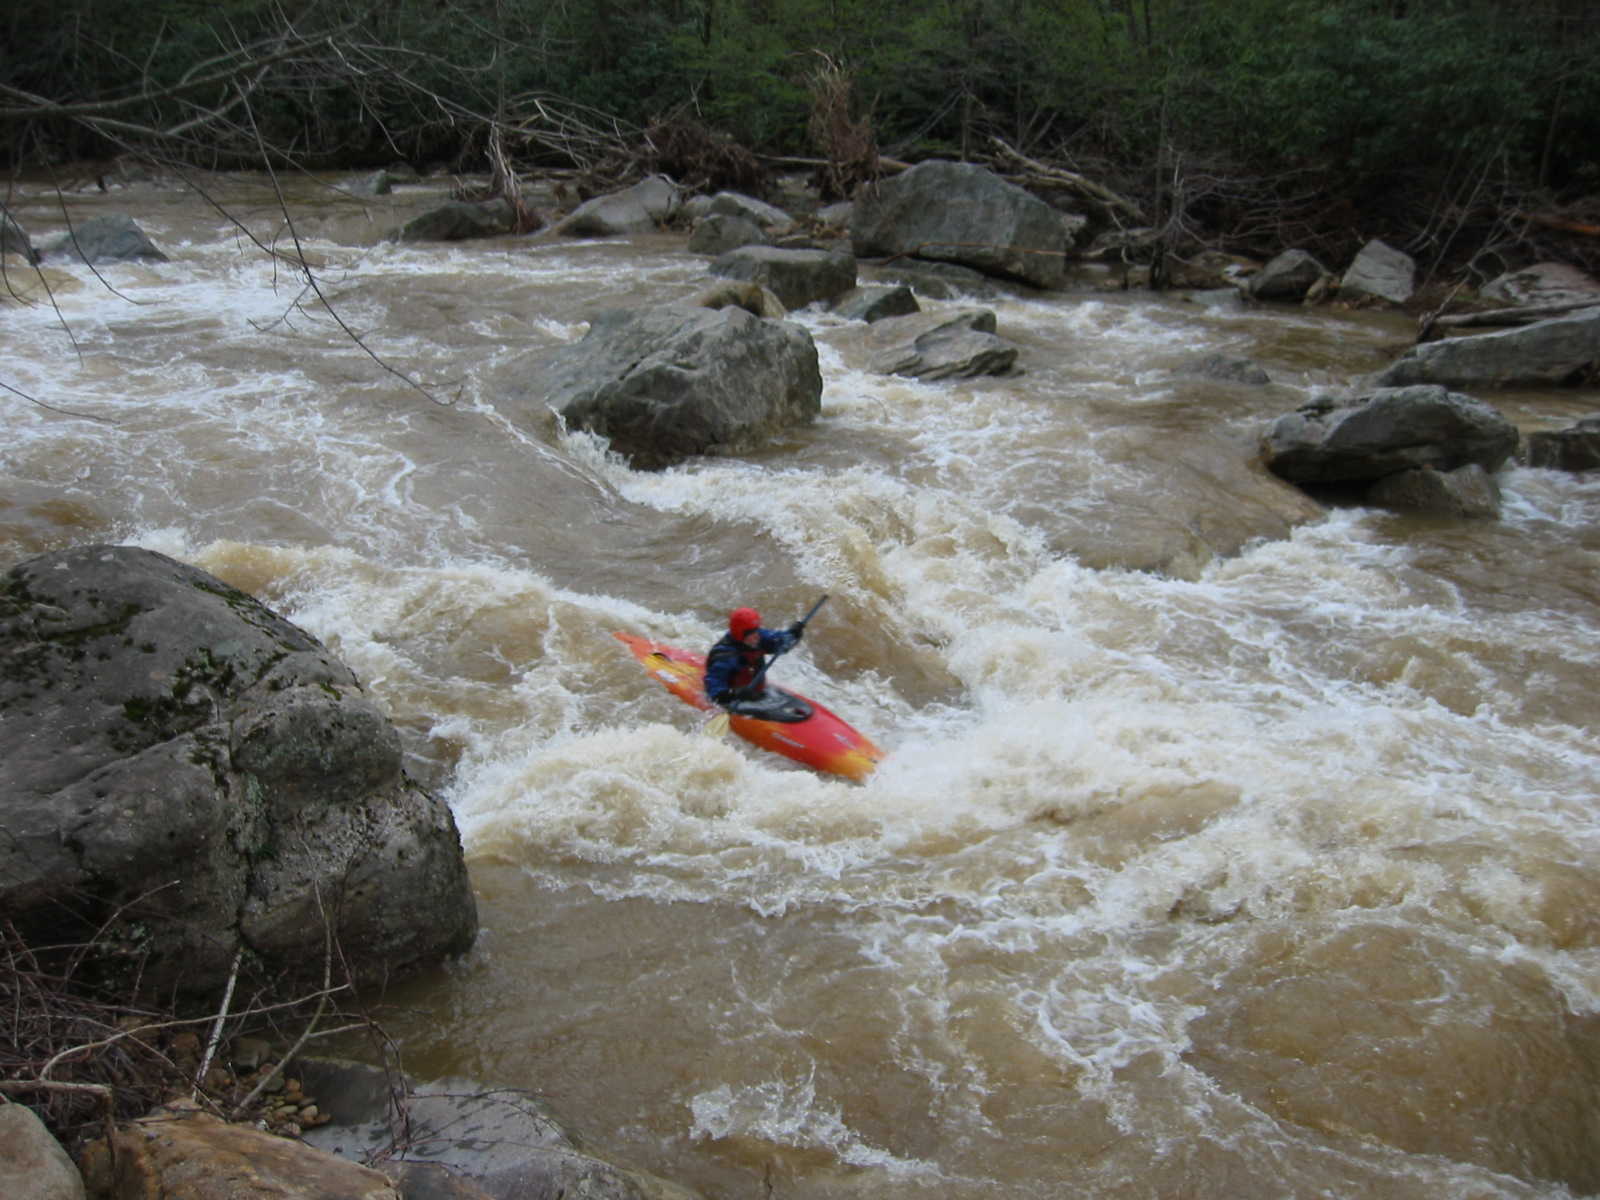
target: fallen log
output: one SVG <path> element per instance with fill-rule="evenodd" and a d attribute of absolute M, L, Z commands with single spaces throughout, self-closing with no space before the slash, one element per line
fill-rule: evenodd
<path fill-rule="evenodd" d="M 1600 225 L 1551 214 L 1525 213 L 1518 212 L 1517 216 L 1531 223 L 1547 228 L 1588 236 L 1600 237 Z"/>
<path fill-rule="evenodd" d="M 1136 223 L 1144 222 L 1142 211 L 1136 203 L 1075 172 L 1047 165 L 1022 154 L 997 136 L 991 136 L 990 141 L 1000 152 L 1003 158 L 1025 169 L 1030 177 L 1039 183 L 1067 188 L 1112 214 L 1119 214 Z"/>

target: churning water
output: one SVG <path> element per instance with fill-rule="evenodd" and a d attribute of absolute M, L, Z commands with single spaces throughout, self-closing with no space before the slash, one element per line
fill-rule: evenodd
<path fill-rule="evenodd" d="M 1409 519 L 1361 508 L 1321 513 L 1253 461 L 1260 426 L 1304 397 L 1382 366 L 1410 340 L 1409 320 L 1096 290 L 924 301 L 991 306 L 1026 370 L 1014 378 L 924 384 L 869 374 L 856 326 L 808 310 L 826 378 L 821 420 L 760 454 L 644 475 L 505 396 L 519 359 L 577 338 L 600 308 L 689 297 L 709 281 L 680 238 L 405 247 L 377 240 L 408 202 L 302 198 L 293 230 L 319 268 L 321 298 L 192 196 L 155 190 L 68 198 L 71 212 L 131 211 L 174 259 L 169 265 L 47 269 L 48 290 L 11 260 L 0 380 L 51 407 L 1 396 L 0 564 L 77 542 L 125 540 L 186 559 L 260 596 L 344 657 L 403 731 L 413 771 L 453 805 L 480 899 L 484 933 L 465 961 L 407 989 L 387 1023 L 412 1073 L 540 1089 L 596 1149 L 723 1197 L 1549 1197 L 1600 1191 L 1600 699 L 1600 479 L 1510 468 L 1500 522 Z M 891 752 L 866 785 L 835 782 L 716 736 L 634 665 L 613 629 L 703 649 L 738 603 L 786 624 L 823 591 L 833 598 L 775 676 L 828 704 Z M 1594 392 L 1486 396 L 1526 429 L 1557 427 L 1598 406 Z M 216 194 L 260 239 L 288 248 L 290 230 L 256 180 L 222 180 Z M 1275 380 L 1267 387 L 1215 384 L 1183 369 L 1210 352 L 1252 356 Z M 40 191 L 13 208 L 38 239 L 62 226 L 55 198 Z"/>

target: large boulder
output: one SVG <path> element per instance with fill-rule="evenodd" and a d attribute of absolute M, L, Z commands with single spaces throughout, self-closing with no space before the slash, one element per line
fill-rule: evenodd
<path fill-rule="evenodd" d="M 351 673 L 314 639 L 246 594 L 201 571 L 145 549 L 97 544 L 29 559 L 0 578 L 0 821 L 0 906 L 27 936 L 62 942 L 92 934 L 106 966 L 125 961 L 150 987 L 209 992 L 226 980 L 237 952 L 263 972 L 321 979 L 325 931 L 332 933 L 357 980 L 374 981 L 405 973 L 470 947 L 477 915 L 450 809 L 403 774 L 398 734 Z"/>
<path fill-rule="evenodd" d="M 754 449 L 784 429 L 812 422 L 820 411 L 822 381 L 815 344 L 806 329 L 792 322 L 762 319 L 734 305 L 714 309 L 682 304 L 606 311 L 595 317 L 586 336 L 543 361 L 515 365 L 513 371 L 533 377 L 516 385 L 511 400 L 527 406 L 533 418 L 554 410 L 570 429 L 586 429 L 610 439 L 611 447 L 640 469 L 656 469 L 695 455 L 736 453 Z"/>
<path fill-rule="evenodd" d="M 856 286 L 856 262 L 851 255 L 815 249 L 789 249 L 757 245 L 745 245 L 722 254 L 709 265 L 709 272 L 715 276 L 758 283 L 772 291 L 789 311 L 795 311 L 817 301 L 832 301 Z"/>
<path fill-rule="evenodd" d="M 1087 219 L 1066 214 L 981 166 L 933 159 L 863 190 L 856 199 L 849 221 L 853 250 L 860 257 L 904 255 L 963 264 L 988 274 L 1047 288 L 1060 287 L 1065 282 L 1065 258 Z"/>
<path fill-rule="evenodd" d="M 1600 368 L 1600 300 L 1596 306 L 1520 327 L 1483 334 L 1461 336 L 1415 345 L 1375 379 L 1380 386 L 1435 384 L 1451 387 L 1502 387 L 1562 385 L 1586 378 Z"/>
<path fill-rule="evenodd" d="M 1337 294 L 1343 300 L 1357 302 L 1375 299 L 1394 305 L 1403 305 L 1414 295 L 1416 266 L 1412 257 L 1375 238 L 1363 247 L 1344 274 Z"/>
<path fill-rule="evenodd" d="M 55 238 L 41 249 L 40 258 L 46 260 L 73 260 L 95 265 L 129 261 L 150 262 L 165 262 L 169 259 L 149 238 L 132 218 L 124 214 L 109 214 L 91 218 Z"/>
<path fill-rule="evenodd" d="M 1273 422 L 1262 439 L 1266 466 L 1280 477 L 1301 485 L 1367 484 L 1417 467 L 1448 472 L 1473 463 L 1492 473 L 1517 449 L 1520 437 L 1515 426 L 1491 406 L 1435 385 L 1378 390 L 1345 400 L 1323 396 Z"/>
<path fill-rule="evenodd" d="M 655 231 L 672 218 L 681 204 L 682 190 L 668 178 L 658 175 L 647 178 L 625 190 L 589 199 L 555 225 L 554 232 L 565 236 L 586 237 L 624 236 Z"/>

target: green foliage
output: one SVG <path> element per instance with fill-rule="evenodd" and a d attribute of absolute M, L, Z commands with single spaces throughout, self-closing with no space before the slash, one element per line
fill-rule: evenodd
<path fill-rule="evenodd" d="M 1539 108 L 1537 41 L 1524 38 L 1508 39 L 1505 30 L 1462 5 L 1413 6 L 1401 17 L 1365 0 L 1292 0 L 1288 2 L 1212 5 L 1209 19 L 1179 46 L 1179 56 L 1206 80 L 1208 131 L 1265 166 L 1325 165 L 1364 175 L 1380 175 L 1502 151 L 1526 156 L 1530 148 L 1518 133 Z M 1191 84 L 1183 89 L 1191 103 L 1203 90 Z"/>
<path fill-rule="evenodd" d="M 341 29 L 391 48 L 392 71 L 345 79 L 269 74 L 254 104 L 268 136 L 301 152 L 350 161 L 471 149 L 456 113 L 492 111 L 520 94 L 550 94 L 641 124 L 686 106 L 706 124 L 766 153 L 809 154 L 807 76 L 821 52 L 854 73 L 856 95 L 886 151 L 900 157 L 987 152 L 992 134 L 1032 154 L 1153 162 L 1166 146 L 1230 158 L 1264 172 L 1314 164 L 1374 179 L 1501 155 L 1520 170 L 1576 186 L 1600 173 L 1593 133 L 1600 123 L 1600 18 L 1574 0 L 1240 0 L 549 0 L 301 0 L 291 8 L 299 32 Z M 62 100 L 124 95 L 172 86 L 213 55 L 280 30 L 286 9 L 268 0 L 12 0 L 0 18 L 0 37 L 13 50 L 0 61 L 0 87 Z M 15 119 L 0 130 L 13 155 L 84 153 L 89 140 L 79 124 L 32 125 L 26 146 Z M 186 110 L 165 100 L 139 116 L 170 121 Z M 222 88 L 187 100 L 219 104 Z"/>

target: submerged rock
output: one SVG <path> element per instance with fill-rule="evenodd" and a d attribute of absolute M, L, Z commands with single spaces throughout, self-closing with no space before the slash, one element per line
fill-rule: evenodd
<path fill-rule="evenodd" d="M 503 197 L 482 201 L 450 201 L 420 214 L 408 222 L 394 235 L 395 240 L 406 243 L 433 241 L 455 241 L 505 235 L 516 231 L 516 214 L 510 201 Z"/>
<path fill-rule="evenodd" d="M 1532 467 L 1564 470 L 1573 472 L 1600 469 L 1600 415 L 1593 415 L 1581 419 L 1565 430 L 1532 432 L 1527 438 L 1527 464 Z"/>
<path fill-rule="evenodd" d="M 997 323 L 993 312 L 985 309 L 960 309 L 880 318 L 863 334 L 870 357 L 869 366 L 876 372 L 930 380 L 1002 374 L 1014 367 L 1019 348 L 996 334 Z"/>
<path fill-rule="evenodd" d="M 123 214 L 109 214 L 89 219 L 54 239 L 41 250 L 41 259 L 72 259 L 94 265 L 125 261 L 168 262 L 168 256 L 159 250 L 132 218 Z"/>

